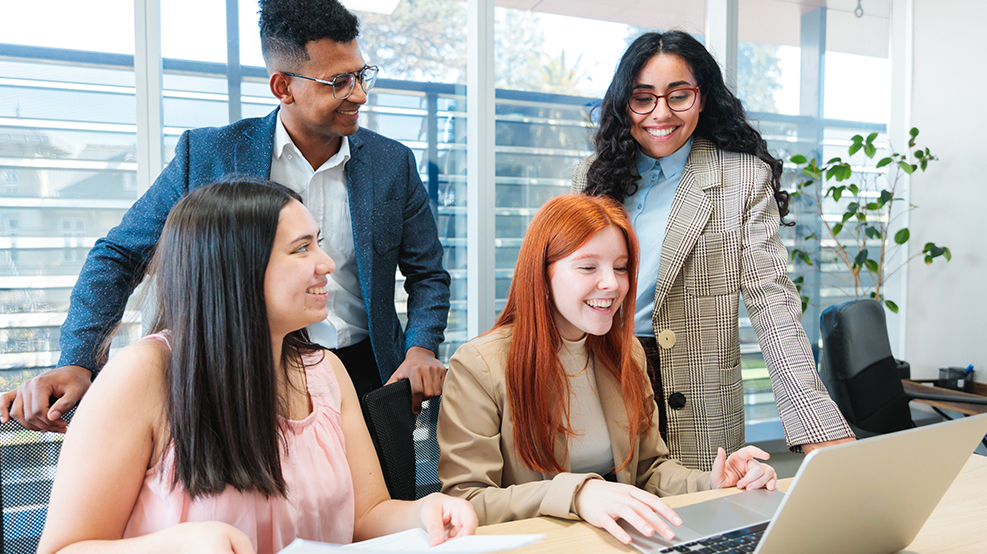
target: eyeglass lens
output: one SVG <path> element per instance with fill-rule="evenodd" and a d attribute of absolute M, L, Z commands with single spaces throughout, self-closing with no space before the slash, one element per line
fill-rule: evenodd
<path fill-rule="evenodd" d="M 642 115 L 650 114 L 655 108 L 659 98 L 665 98 L 669 109 L 672 111 L 685 111 L 691 108 L 695 102 L 697 96 L 695 90 L 691 89 L 680 89 L 671 91 L 667 95 L 660 96 L 650 93 L 642 92 L 633 94 L 628 102 L 628 107 L 635 113 Z"/>
<path fill-rule="evenodd" d="M 378 67 L 374 66 L 367 66 L 359 71 L 338 75 L 332 83 L 333 91 L 333 96 L 338 99 L 346 99 L 352 94 L 358 76 L 364 93 L 371 90 L 375 84 L 378 72 Z"/>

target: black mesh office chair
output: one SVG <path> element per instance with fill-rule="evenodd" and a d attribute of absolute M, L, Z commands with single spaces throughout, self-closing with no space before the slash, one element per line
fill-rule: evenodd
<path fill-rule="evenodd" d="M 392 498 L 404 500 L 415 500 L 440 489 L 437 471 L 439 450 L 435 433 L 440 398 L 425 401 L 421 413 L 416 416 L 411 409 L 412 403 L 410 383 L 405 379 L 366 394 L 361 401 L 364 416 L 380 462 L 388 490 Z"/>
<path fill-rule="evenodd" d="M 34 554 L 46 519 L 48 501 L 62 442 L 63 435 L 55 433 L 42 433 L 28 430 L 12 420 L 0 426 L 0 493 L 3 509 L 0 528 L 3 538 L 0 554 Z M 74 409 L 64 416 L 68 422 L 74 413 Z"/>
<path fill-rule="evenodd" d="M 863 438 L 902 430 L 915 427 L 908 401 L 917 398 L 944 399 L 956 402 L 956 398 L 938 396 L 932 388 L 928 394 L 909 394 L 903 388 L 895 359 L 892 355 L 888 337 L 884 307 L 872 299 L 857 299 L 834 305 L 823 311 L 820 321 L 823 349 L 820 376 L 826 384 L 831 396 L 858 437 Z"/>

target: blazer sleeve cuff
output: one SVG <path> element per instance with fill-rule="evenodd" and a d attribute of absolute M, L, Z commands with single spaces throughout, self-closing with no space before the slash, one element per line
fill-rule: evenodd
<path fill-rule="evenodd" d="M 548 491 L 543 500 L 539 509 L 539 515 L 551 516 L 566 519 L 581 519 L 575 509 L 575 496 L 586 482 L 593 479 L 603 479 L 597 474 L 585 474 L 561 473 L 554 477 Z"/>

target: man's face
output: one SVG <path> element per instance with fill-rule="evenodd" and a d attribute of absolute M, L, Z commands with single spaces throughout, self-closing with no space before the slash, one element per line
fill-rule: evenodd
<path fill-rule="evenodd" d="M 359 81 L 348 98 L 341 100 L 334 97 L 332 85 L 285 75 L 289 95 L 282 97 L 282 118 L 289 133 L 296 143 L 317 140 L 332 141 L 341 136 L 352 136 L 358 129 L 359 108 L 368 99 Z M 364 67 L 365 63 L 356 40 L 342 43 L 327 38 L 308 42 L 306 48 L 310 59 L 296 69 L 292 73 L 330 81 L 339 74 L 358 71 Z"/>

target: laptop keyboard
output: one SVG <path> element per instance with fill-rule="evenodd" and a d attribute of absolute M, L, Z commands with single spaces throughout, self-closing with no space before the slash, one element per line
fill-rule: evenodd
<path fill-rule="evenodd" d="M 750 553 L 754 552 L 764 532 L 768 526 L 768 522 L 760 524 L 727 533 L 690 542 L 660 550 L 661 553 L 676 553 L 683 552 L 699 554 L 705 554 L 722 553 L 731 554 Z"/>

